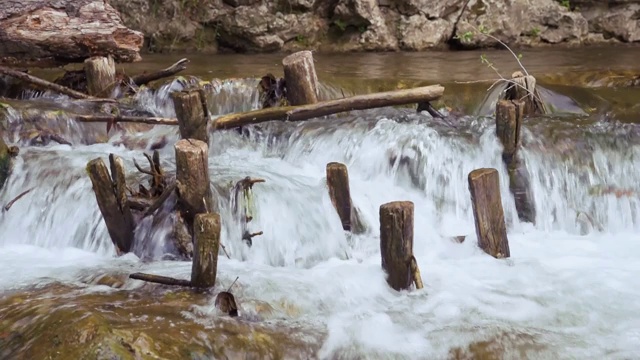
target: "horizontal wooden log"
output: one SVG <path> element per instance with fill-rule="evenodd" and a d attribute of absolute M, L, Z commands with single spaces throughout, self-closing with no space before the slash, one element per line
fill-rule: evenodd
<path fill-rule="evenodd" d="M 94 98 L 88 95 L 71 89 L 60 85 L 55 84 L 39 78 L 35 77 L 24 72 L 9 68 L 8 67 L 0 66 L 0 73 L 20 80 L 29 83 L 47 90 L 51 90 L 70 97 L 76 99 L 92 99 Z"/>
<path fill-rule="evenodd" d="M 80 62 L 92 56 L 112 56 L 118 62 L 128 62 L 140 60 L 139 51 L 143 44 L 143 33 L 125 27 L 118 13 L 108 2 L 100 0 L 4 0 L 0 3 L 0 62 L 14 62 L 18 60 L 23 63 L 32 61 L 39 64 L 48 59 L 52 62 Z"/>
<path fill-rule="evenodd" d="M 129 275 L 129 278 L 148 282 L 157 283 L 165 285 L 176 286 L 180 286 L 191 287 L 191 281 L 189 280 L 177 279 L 169 277 L 157 275 L 141 273 L 134 273 Z"/>
<path fill-rule="evenodd" d="M 139 123 L 155 125 L 165 125 L 178 126 L 178 122 L 177 119 L 171 118 L 150 117 L 130 116 L 99 115 L 83 115 L 77 114 L 72 116 L 76 121 L 89 123 L 96 122 L 100 123 L 109 122 L 117 123 L 120 122 L 135 123 Z"/>
<path fill-rule="evenodd" d="M 186 69 L 189 62 L 189 59 L 183 58 L 169 67 L 168 68 L 153 72 L 147 72 L 137 75 L 133 76 L 131 79 L 134 84 L 138 86 L 144 85 L 153 81 L 164 78 L 172 76 Z"/>
<path fill-rule="evenodd" d="M 298 121 L 349 111 L 410 104 L 426 101 L 438 100 L 444 94 L 444 87 L 437 85 L 423 87 L 362 95 L 299 106 L 278 107 L 222 116 L 216 119 L 213 125 L 214 129 L 228 129 L 275 120 Z"/>

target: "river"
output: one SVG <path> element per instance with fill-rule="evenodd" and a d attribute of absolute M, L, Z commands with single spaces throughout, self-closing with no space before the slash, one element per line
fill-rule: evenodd
<path fill-rule="evenodd" d="M 213 184 L 219 189 L 248 175 L 267 180 L 254 186 L 255 215 L 250 229 L 263 232 L 249 249 L 238 239 L 227 200 L 219 202 L 223 221 L 222 241 L 232 257 L 219 256 L 217 289 L 225 289 L 239 276 L 235 293 L 243 316 L 259 313 L 250 300 L 266 301 L 278 311 L 270 319 L 308 331 L 321 359 L 450 359 L 452 350 L 480 341 L 497 341 L 505 359 L 640 359 L 640 289 L 637 285 L 640 263 L 640 111 L 637 106 L 640 87 L 599 87 L 614 78 L 634 79 L 640 71 L 638 48 L 547 49 L 524 51 L 522 61 L 544 86 L 576 99 L 589 115 L 556 115 L 526 120 L 523 132 L 524 154 L 537 210 L 535 225 L 518 221 L 491 116 L 459 116 L 454 127 L 408 109 L 385 109 L 356 112 L 345 118 L 319 119 L 296 124 L 268 123 L 248 130 L 248 137 L 231 130 L 211 133 L 209 166 Z M 143 159 L 141 151 L 117 146 L 120 134 L 112 133 L 108 143 L 86 145 L 85 126 L 68 121 L 64 135 L 75 145 L 22 146 L 12 175 L 0 193 L 0 204 L 5 204 L 29 187 L 35 189 L 0 215 L 0 295 L 53 283 L 77 286 L 86 292 L 101 291 L 103 286 L 84 282 L 88 273 L 128 273 L 138 271 L 189 278 L 191 262 L 163 260 L 164 234 L 137 233 L 137 241 L 145 243 L 138 255 L 116 257 L 84 169 L 89 160 L 114 153 L 124 158 L 128 170 Z M 441 82 L 446 86 L 444 104 L 470 114 L 482 103 L 488 84 L 472 81 L 496 79 L 496 73 L 479 60 L 483 53 L 506 78 L 518 67 L 506 51 L 467 52 L 317 55 L 316 63 L 324 97 Z M 415 254 L 426 288 L 397 293 L 387 286 L 380 264 L 378 209 L 382 203 L 405 199 L 415 202 Z M 511 258 L 496 261 L 477 247 L 466 174 L 480 167 L 495 167 L 501 172 L 501 188 L 511 250 Z M 194 59 L 186 73 L 203 79 L 259 77 L 268 71 L 280 76 L 280 55 L 185 55 Z M 325 165 L 333 160 L 348 164 L 353 200 L 368 227 L 364 235 L 345 234 L 324 186 Z M 208 105 L 214 114 L 258 108 L 254 79 L 219 82 L 209 94 Z M 181 88 L 177 81 L 155 92 L 147 90 L 137 95 L 137 106 L 160 116 L 174 116 L 168 90 Z M 128 72 L 164 67 L 182 55 L 148 55 L 142 63 L 125 66 Z M 216 318 L 212 295 L 204 305 L 184 308 L 188 318 Z M 176 128 L 161 127 L 136 135 L 146 140 L 168 136 L 170 145 L 178 138 Z M 175 168 L 172 145 L 159 150 L 168 171 Z M 118 291 L 144 293 L 141 282 L 130 280 Z M 468 236 L 461 245 L 450 240 L 459 234 Z M 45 93 L 44 99 L 64 100 Z M 17 111 L 9 121 L 20 121 Z"/>

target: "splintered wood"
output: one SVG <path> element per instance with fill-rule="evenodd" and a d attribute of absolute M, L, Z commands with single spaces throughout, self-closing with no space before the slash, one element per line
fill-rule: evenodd
<path fill-rule="evenodd" d="M 176 92 L 172 93 L 172 96 L 179 127 L 180 134 L 182 139 L 191 139 L 203 141 L 207 145 L 209 141 L 208 128 L 208 120 L 209 116 L 205 100 L 204 91 L 199 89 Z"/>
<path fill-rule="evenodd" d="M 470 172 L 468 176 L 469 188 L 472 202 L 475 224 L 479 247 L 492 256 L 496 258 L 505 258 L 510 257 L 510 252 L 500 192 L 499 175 L 497 169 L 486 168 L 482 168 Z"/>
<path fill-rule="evenodd" d="M 207 213 L 196 215 L 194 223 L 194 246 L 191 281 L 192 286 L 202 288 L 214 287 L 216 278 L 218 253 L 220 245 L 220 236 L 221 226 L 219 214 Z"/>
<path fill-rule="evenodd" d="M 197 214 L 204 213 L 213 208 L 213 203 L 211 191 L 208 164 L 208 147 L 206 143 L 202 141 L 189 139 L 181 139 L 174 145 L 176 162 L 176 180 L 178 195 L 178 207 L 182 216 L 186 223 L 188 228 L 192 228 L 194 219 Z"/>
<path fill-rule="evenodd" d="M 380 219 L 380 246 L 382 262 L 382 267 L 388 275 L 387 280 L 388 285 L 398 291 L 408 289 L 414 281 L 417 288 L 422 287 L 422 280 L 413 253 L 414 210 L 414 206 L 413 202 L 407 201 L 398 201 L 385 204 L 381 206 L 379 211 Z"/>
<path fill-rule="evenodd" d="M 116 80 L 116 73 L 115 64 L 113 58 L 109 56 L 110 57 L 92 57 L 85 60 L 84 64 L 84 68 L 87 80 L 87 90 L 90 95 L 95 97 L 110 98 L 113 90 L 118 84 Z"/>

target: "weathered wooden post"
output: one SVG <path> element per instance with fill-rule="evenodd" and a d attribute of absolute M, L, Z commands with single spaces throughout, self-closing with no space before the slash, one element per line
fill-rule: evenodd
<path fill-rule="evenodd" d="M 8 147 L 5 143 L 2 136 L 3 135 L 0 131 L 0 188 L 1 190 L 8 177 L 11 170 L 12 164 L 12 159 L 10 158 L 17 156 L 18 152 L 19 152 L 17 147 Z"/>
<path fill-rule="evenodd" d="M 519 151 L 521 144 L 521 128 L 523 120 L 523 113 L 525 105 L 523 101 L 518 101 L 500 100 L 496 106 L 496 133 L 503 146 L 502 160 L 507 168 L 510 181 L 509 187 L 514 196 L 518 217 L 522 221 L 535 223 L 535 207 L 530 189 L 529 175 L 527 170 L 520 158 Z"/>
<path fill-rule="evenodd" d="M 176 184 L 178 192 L 178 207 L 186 223 L 188 228 L 192 228 L 195 216 L 201 213 L 209 212 L 213 207 L 208 164 L 208 147 L 206 143 L 200 140 L 182 139 L 174 145 L 176 161 Z"/>
<path fill-rule="evenodd" d="M 499 180 L 499 175 L 497 169 L 487 168 L 482 168 L 471 171 L 468 176 L 469 186 L 472 203 L 477 237 L 479 247 L 489 254 L 496 258 L 508 258 L 510 254 L 503 209 L 501 200 Z"/>
<path fill-rule="evenodd" d="M 98 205 L 106 225 L 107 229 L 119 255 L 130 251 L 133 243 L 135 226 L 132 214 L 126 200 L 124 178 L 124 169 L 122 164 L 122 160 L 115 156 L 111 155 L 110 158 L 113 171 L 111 178 L 105 164 L 101 158 L 97 158 L 89 162 L 87 166 L 87 171 L 91 180 Z"/>
<path fill-rule="evenodd" d="M 172 97 L 176 114 L 178 121 L 180 134 L 182 139 L 193 139 L 202 141 L 208 144 L 209 140 L 208 127 L 208 122 L 209 114 L 206 105 L 206 101 L 203 89 L 192 89 L 172 93 Z"/>
<path fill-rule="evenodd" d="M 89 95 L 97 97 L 110 97 L 112 91 L 116 85 L 116 72 L 114 60 L 111 56 L 105 57 L 97 56 L 86 59 L 84 63 L 84 68 L 87 81 L 87 90 Z"/>
<path fill-rule="evenodd" d="M 204 288 L 214 287 L 215 283 L 217 271 L 217 262 L 220 243 L 220 237 L 221 227 L 219 214 L 211 213 L 204 213 L 195 215 L 194 228 L 193 228 L 195 247 L 194 245 L 192 268 L 191 285 L 195 287 Z"/>
<path fill-rule="evenodd" d="M 388 284 L 394 289 L 398 291 L 408 289 L 415 280 L 417 289 L 422 288 L 422 281 L 419 277 L 419 271 L 413 253 L 414 208 L 413 202 L 407 201 L 397 201 L 384 204 L 379 208 L 380 224 L 380 244 L 382 263 L 382 267 L 388 275 L 387 280 Z M 418 278 L 413 277 L 417 272 Z"/>
<path fill-rule="evenodd" d="M 546 114 L 548 111 L 541 99 L 539 93 L 536 88 L 536 79 L 531 75 L 524 75 L 521 71 L 517 71 L 512 74 L 511 83 L 507 89 L 505 99 L 507 100 L 522 101 L 524 102 L 523 111 L 524 116 Z"/>
<path fill-rule="evenodd" d="M 360 233 L 364 231 L 364 226 L 359 218 L 351 198 L 348 171 L 346 165 L 336 162 L 331 162 L 326 165 L 326 180 L 329 191 L 329 195 L 333 205 L 337 212 L 342 224 L 344 230 L 356 233 Z"/>
<path fill-rule="evenodd" d="M 284 76 L 287 90 L 287 99 L 290 105 L 300 105 L 313 104 L 318 102 L 318 81 L 315 69 L 312 51 L 305 50 L 291 54 L 283 59 Z"/>

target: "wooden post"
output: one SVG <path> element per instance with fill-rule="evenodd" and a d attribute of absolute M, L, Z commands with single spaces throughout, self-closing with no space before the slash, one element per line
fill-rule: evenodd
<path fill-rule="evenodd" d="M 388 275 L 387 280 L 388 284 L 394 289 L 399 291 L 409 288 L 413 280 L 412 276 L 411 261 L 413 257 L 414 203 L 407 201 L 398 201 L 382 205 L 379 210 L 380 222 L 380 245 L 382 261 L 382 267 Z"/>
<path fill-rule="evenodd" d="M 208 164 L 208 147 L 206 143 L 199 140 L 183 139 L 174 144 L 176 161 L 176 182 L 178 193 L 178 208 L 189 229 L 193 227 L 194 218 L 198 214 L 207 212 L 213 208 Z"/>
<path fill-rule="evenodd" d="M 195 242 L 193 256 L 191 282 L 192 286 L 196 287 L 205 288 L 214 287 L 216 278 L 218 253 L 220 244 L 220 235 L 221 227 L 219 214 L 206 213 L 196 215 L 193 229 Z"/>
<path fill-rule="evenodd" d="M 506 100 L 522 101 L 524 102 L 523 111 L 524 116 L 537 115 L 548 113 L 548 110 L 541 100 L 540 95 L 536 88 L 536 81 L 535 77 L 528 75 L 525 76 L 522 72 L 517 71 L 512 74 L 512 82 L 507 89 L 506 96 Z"/>
<path fill-rule="evenodd" d="M 510 181 L 509 187 L 514 197 L 519 220 L 534 223 L 535 221 L 535 207 L 530 189 L 528 172 L 519 155 L 519 150 L 521 146 L 521 128 L 523 120 L 523 113 L 525 105 L 523 101 L 518 101 L 500 100 L 496 106 L 496 133 L 503 146 L 502 160 L 507 168 Z"/>
<path fill-rule="evenodd" d="M 206 101 L 203 90 L 199 89 L 193 89 L 172 93 L 172 96 L 180 133 L 182 139 L 193 139 L 202 141 L 208 144 L 209 140 L 208 127 L 208 120 L 209 114 L 206 105 Z"/>
<path fill-rule="evenodd" d="M 499 175 L 497 169 L 487 168 L 482 168 L 471 171 L 468 176 L 469 186 L 472 202 L 478 245 L 487 253 L 497 258 L 508 258 L 510 254 L 503 209 L 501 200 L 499 180 Z"/>
<path fill-rule="evenodd" d="M 9 147 L 5 143 L 2 136 L 3 135 L 0 131 L 0 190 L 3 186 L 10 173 L 12 163 L 11 158 L 11 153 Z"/>
<path fill-rule="evenodd" d="M 343 229 L 346 231 L 351 231 L 352 223 L 351 224 L 352 212 L 352 203 L 350 195 L 350 190 L 348 172 L 346 165 L 336 162 L 332 162 L 326 165 L 326 179 L 329 190 L 329 195 L 333 205 L 337 212 L 341 220 Z"/>
<path fill-rule="evenodd" d="M 119 255 L 130 251 L 134 240 L 134 229 L 135 227 L 132 214 L 130 210 L 125 197 L 125 202 L 121 203 L 119 183 L 114 183 L 105 164 L 102 159 L 97 158 L 88 162 L 87 171 L 91 180 L 98 205 L 106 225 L 107 229 Z M 113 169 L 118 169 L 121 164 L 120 160 L 115 157 L 111 157 L 118 159 L 111 164 Z M 114 173 L 113 179 L 120 179 L 121 173 Z M 125 176 L 122 172 L 122 180 Z"/>
<path fill-rule="evenodd" d="M 304 105 L 318 103 L 318 82 L 312 52 L 305 50 L 289 55 L 283 59 L 284 76 L 287 90 L 287 98 L 290 105 Z"/>
<path fill-rule="evenodd" d="M 86 59 L 84 63 L 84 68 L 87 80 L 87 90 L 90 96 L 107 98 L 111 97 L 111 93 L 116 85 L 116 70 L 114 61 L 112 57 L 103 57 L 97 56 Z"/>

